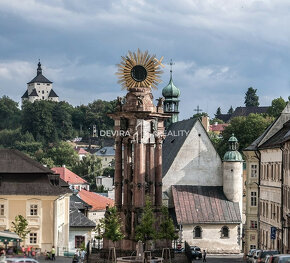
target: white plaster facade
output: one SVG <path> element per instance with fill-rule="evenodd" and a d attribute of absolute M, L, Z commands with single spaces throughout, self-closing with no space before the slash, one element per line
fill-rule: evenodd
<path fill-rule="evenodd" d="M 163 192 L 170 192 L 170 187 L 173 185 L 194 185 L 221 186 L 223 185 L 222 172 L 222 162 L 220 157 L 216 151 L 201 123 L 197 121 L 189 133 L 167 173 L 163 178 Z"/>
<path fill-rule="evenodd" d="M 75 246 L 75 240 L 77 236 L 80 236 L 84 237 L 84 244 L 86 245 L 91 239 L 91 231 L 86 228 L 77 228 L 71 227 L 69 233 L 69 244 L 68 251 L 70 254 L 76 252 L 77 248 L 78 250 L 79 248 Z"/>
<path fill-rule="evenodd" d="M 230 224 L 224 225 L 220 224 L 201 224 L 197 225 L 183 225 L 182 233 L 183 239 L 187 241 L 191 246 L 199 246 L 202 250 L 205 249 L 209 253 L 215 253 L 219 254 L 228 253 L 240 253 L 241 247 L 241 241 L 239 231 L 239 225 L 235 224 Z M 194 228 L 197 226 L 201 227 L 202 231 L 201 234 L 201 238 L 194 238 Z M 221 229 L 225 226 L 229 229 L 229 237 L 225 238 L 221 234 Z"/>
<path fill-rule="evenodd" d="M 232 162 L 234 161 L 228 162 L 224 161 L 223 164 L 223 191 L 228 200 L 239 203 L 240 213 L 242 216 L 243 208 L 243 166 L 242 162 Z"/>

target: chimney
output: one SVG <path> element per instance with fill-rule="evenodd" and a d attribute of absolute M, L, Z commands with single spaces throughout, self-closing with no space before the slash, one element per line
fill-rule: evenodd
<path fill-rule="evenodd" d="M 65 168 L 67 166 L 63 164 L 62 167 Z"/>
<path fill-rule="evenodd" d="M 207 132 L 209 132 L 209 117 L 207 116 L 202 116 L 202 122 L 201 120 L 202 124 Z"/>

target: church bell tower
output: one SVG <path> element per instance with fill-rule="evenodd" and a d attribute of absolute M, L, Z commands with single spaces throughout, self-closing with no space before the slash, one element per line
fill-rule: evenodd
<path fill-rule="evenodd" d="M 154 56 L 150 56 L 147 52 L 143 53 L 138 50 L 136 53 L 129 53 L 126 57 L 122 57 L 123 60 L 119 66 L 118 74 L 120 79 L 119 81 L 128 92 L 124 98 L 118 98 L 117 112 L 109 115 L 114 120 L 115 138 L 115 204 L 120 214 L 124 227 L 123 231 L 126 238 L 116 245 L 123 250 L 135 250 L 135 229 L 140 221 L 145 202 L 146 196 L 150 197 L 157 218 L 162 204 L 162 143 L 164 139 L 164 120 L 169 117 L 163 110 L 163 98 L 159 99 L 156 107 L 153 103 L 153 97 L 151 89 L 156 87 L 159 80 L 161 61 Z"/>
<path fill-rule="evenodd" d="M 162 93 L 163 96 L 165 100 L 164 101 L 164 112 L 171 115 L 170 119 L 165 120 L 165 128 L 168 128 L 171 124 L 179 121 L 179 102 L 180 90 L 174 85 L 172 75 L 172 67 L 173 63 L 171 59 L 170 66 L 170 78 L 169 82 L 167 86 L 163 88 Z"/>

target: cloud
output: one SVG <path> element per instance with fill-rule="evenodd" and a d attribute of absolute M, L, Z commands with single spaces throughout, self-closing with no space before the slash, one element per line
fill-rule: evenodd
<path fill-rule="evenodd" d="M 191 116 L 197 104 L 212 115 L 219 105 L 226 111 L 232 104 L 234 107 L 243 105 L 243 98 L 247 88 L 252 86 L 258 89 L 261 105 L 269 105 L 272 99 L 280 96 L 288 98 L 290 81 L 288 70 L 290 66 L 289 31 L 290 18 L 288 14 L 290 2 L 285 0 L 270 1 L 242 0 L 233 1 L 223 0 L 188 0 L 176 1 L 170 0 L 150 1 L 140 0 L 136 1 L 126 0 L 115 1 L 73 0 L 1 0 L 0 5 L 0 43 L 1 47 L 0 72 L 0 84 L 1 92 L 19 100 L 26 87 L 26 83 L 35 76 L 37 59 L 41 59 L 46 77 L 54 82 L 55 91 L 63 98 L 74 104 L 90 102 L 95 98 L 113 99 L 118 95 L 123 94 L 114 74 L 121 55 L 125 55 L 128 50 L 146 49 L 159 57 L 164 56 L 165 65 L 172 58 L 175 62 L 173 75 L 175 84 L 181 89 L 181 119 Z M 159 90 L 153 93 L 156 97 L 161 95 L 161 90 L 169 81 L 169 68 L 167 64 Z"/>

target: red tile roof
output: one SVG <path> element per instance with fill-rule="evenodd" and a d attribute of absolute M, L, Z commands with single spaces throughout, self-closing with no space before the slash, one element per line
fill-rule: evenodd
<path fill-rule="evenodd" d="M 113 200 L 109 198 L 93 192 L 90 192 L 84 189 L 82 189 L 78 194 L 81 199 L 85 202 L 92 206 L 92 211 L 103 210 L 105 210 L 107 205 L 112 206 L 114 206 L 114 200 Z"/>
<path fill-rule="evenodd" d="M 57 174 L 60 174 L 60 178 L 62 179 L 69 184 L 88 184 L 88 182 L 77 175 L 65 167 L 54 167 L 50 169 L 53 171 Z"/>
<path fill-rule="evenodd" d="M 78 154 L 85 154 L 83 155 L 88 154 L 90 154 L 83 148 L 77 148 L 76 150 Z"/>
<path fill-rule="evenodd" d="M 220 131 L 220 132 L 224 130 L 229 124 L 212 124 L 214 125 L 210 125 L 210 131 Z"/>
<path fill-rule="evenodd" d="M 176 216 L 178 224 L 208 223 L 232 223 L 236 224 L 241 222 L 241 217 L 240 213 L 239 204 L 229 201 L 224 195 L 222 186 L 199 186 L 177 185 L 173 185 L 172 188 L 173 199 L 174 203 Z"/>

